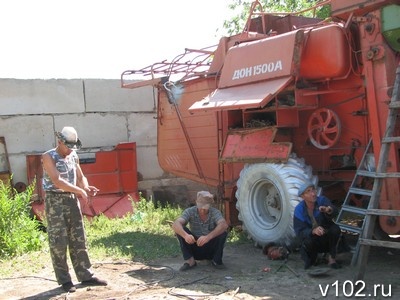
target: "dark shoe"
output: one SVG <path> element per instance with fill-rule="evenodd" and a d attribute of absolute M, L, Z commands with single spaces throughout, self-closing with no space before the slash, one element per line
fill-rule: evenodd
<path fill-rule="evenodd" d="M 69 282 L 67 282 L 63 284 L 62 285 L 63 290 L 66 292 L 72 293 L 76 291 L 76 288 L 71 281 Z"/>
<path fill-rule="evenodd" d="M 179 270 L 180 271 L 186 271 L 193 268 L 197 266 L 197 265 L 196 261 L 193 265 L 189 265 L 191 264 L 185 262 L 181 267 Z"/>
<path fill-rule="evenodd" d="M 106 286 L 108 285 L 107 281 L 103 280 L 100 279 L 96 277 L 92 277 L 91 279 L 80 282 L 82 283 L 82 285 L 99 286 Z"/>
<path fill-rule="evenodd" d="M 341 264 L 340 266 L 339 264 L 335 262 L 336 263 L 329 264 L 330 268 L 335 269 L 340 269 L 341 268 Z"/>
<path fill-rule="evenodd" d="M 304 262 L 304 269 L 308 269 L 313 265 L 313 261 L 312 260 L 303 246 L 303 247 L 300 248 L 300 251 L 301 257 Z"/>
<path fill-rule="evenodd" d="M 223 263 L 219 264 L 218 265 L 215 261 L 211 261 L 212 264 L 214 268 L 221 270 L 226 269 L 225 265 Z"/>

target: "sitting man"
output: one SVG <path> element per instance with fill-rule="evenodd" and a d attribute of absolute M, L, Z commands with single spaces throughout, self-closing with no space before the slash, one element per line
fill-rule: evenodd
<path fill-rule="evenodd" d="M 340 267 L 336 261 L 337 244 L 341 234 L 340 227 L 332 219 L 338 212 L 337 208 L 333 206 L 329 199 L 324 196 L 318 196 L 314 184 L 310 182 L 307 182 L 298 189 L 298 196 L 304 199 L 296 207 L 294 213 L 294 229 L 296 234 L 300 239 L 302 243 L 300 250 L 301 257 L 305 264 L 305 270 L 315 264 L 318 253 L 329 253 L 328 261 L 328 265 L 332 268 L 336 269 Z"/>
<path fill-rule="evenodd" d="M 211 207 L 211 205 L 214 201 L 213 195 L 206 191 L 201 191 L 197 193 L 196 206 L 185 209 L 180 217 L 175 220 L 172 227 L 179 241 L 181 249 L 185 262 L 179 271 L 186 271 L 196 266 L 196 260 L 211 260 L 212 265 L 219 270 L 225 268 L 222 261 L 223 251 L 227 235 L 228 224 L 218 209 Z M 190 229 L 185 226 L 189 224 Z"/>

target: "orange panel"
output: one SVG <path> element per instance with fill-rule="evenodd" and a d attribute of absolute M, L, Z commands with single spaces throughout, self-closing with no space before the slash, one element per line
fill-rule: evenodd
<path fill-rule="evenodd" d="M 350 61 L 350 47 L 346 38 L 345 33 L 343 28 L 337 25 L 329 25 L 329 26 L 317 28 L 310 31 L 303 50 L 300 71 L 300 76 L 310 80 L 325 80 L 331 78 L 344 77 L 349 71 L 351 66 Z"/>
<path fill-rule="evenodd" d="M 293 77 L 289 76 L 272 80 L 240 86 L 238 86 L 222 89 L 218 88 L 211 94 L 202 100 L 195 103 L 188 109 L 191 111 L 202 110 L 206 111 L 211 110 L 231 110 L 242 109 L 257 108 L 265 106 L 272 98 L 286 87 L 292 81 Z"/>
<path fill-rule="evenodd" d="M 291 143 L 272 143 L 277 130 L 275 127 L 269 127 L 265 128 L 250 130 L 240 130 L 231 132 L 227 135 L 220 160 L 223 162 L 276 162 L 287 161 L 289 155 L 291 151 Z"/>
<path fill-rule="evenodd" d="M 92 207 L 90 207 L 80 199 L 83 216 L 91 217 L 95 215 L 103 214 L 109 218 L 120 217 L 132 211 L 132 200 L 138 200 L 137 166 L 136 161 L 136 143 L 120 143 L 112 151 L 100 151 L 96 153 L 95 162 L 91 163 L 82 163 L 81 167 L 90 184 L 100 189 L 99 193 L 95 197 L 91 197 L 92 203 Z M 31 184 L 36 177 L 36 182 L 32 206 L 33 212 L 41 220 L 44 210 L 44 192 L 42 186 L 43 171 L 41 161 L 41 154 L 27 155 L 27 167 L 28 183 Z"/>
<path fill-rule="evenodd" d="M 303 40 L 304 31 L 294 31 L 288 33 L 248 43 L 244 43 L 230 49 L 227 54 L 222 71 L 218 88 L 224 88 L 266 80 L 287 76 L 295 75 L 298 68 L 298 60 Z"/>

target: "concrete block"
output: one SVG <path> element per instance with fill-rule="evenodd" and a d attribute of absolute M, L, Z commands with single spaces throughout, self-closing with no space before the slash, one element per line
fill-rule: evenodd
<path fill-rule="evenodd" d="M 55 116 L 55 126 L 57 131 L 61 131 L 64 126 L 72 126 L 77 130 L 78 136 L 81 140 L 83 145 L 82 149 L 89 148 L 93 148 L 114 147 L 119 143 L 128 141 L 128 132 L 126 118 L 124 115 L 91 113 L 92 114 L 72 115 L 63 115 Z"/>
<path fill-rule="evenodd" d="M 137 150 L 137 169 L 141 174 L 144 179 L 155 178 L 160 178 L 165 172 L 160 168 L 157 157 L 157 146 L 149 147 L 142 147 L 138 146 L 136 150 Z"/>
<path fill-rule="evenodd" d="M 42 152 L 55 146 L 55 139 L 53 127 L 53 118 L 50 116 L 41 116 L 18 116 L 7 118 L 0 118 L 0 136 L 4 136 L 6 141 L 7 150 L 9 154 L 13 154 L 37 152 Z"/>
<path fill-rule="evenodd" d="M 2 105 L 0 115 L 40 114 L 61 113 L 79 113 L 84 111 L 83 90 L 83 84 L 81 80 L 52 79 L 48 80 L 32 79 L 28 80 L 6 79 L 0 80 L 0 101 Z"/>
<path fill-rule="evenodd" d="M 11 171 L 13 175 L 13 176 L 12 180 L 14 185 L 18 182 L 22 182 L 28 185 L 27 171 L 26 156 L 25 154 L 13 154 L 9 156 L 9 160 L 11 165 Z"/>
<path fill-rule="evenodd" d="M 156 113 L 150 113 L 146 114 L 142 113 L 135 113 L 128 116 L 129 132 L 129 141 L 133 141 L 137 143 L 138 146 L 157 146 L 157 126 Z"/>
<path fill-rule="evenodd" d="M 135 89 L 129 89 L 121 88 L 121 82 L 118 80 L 90 79 L 84 80 L 85 90 L 86 112 L 150 112 L 155 111 L 155 108 L 157 96 L 157 90 L 150 86 L 143 87 Z"/>

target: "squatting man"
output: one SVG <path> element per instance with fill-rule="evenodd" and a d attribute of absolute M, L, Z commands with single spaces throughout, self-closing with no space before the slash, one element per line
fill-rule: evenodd
<path fill-rule="evenodd" d="M 294 212 L 293 223 L 295 232 L 302 242 L 300 250 L 301 257 L 304 262 L 304 268 L 307 269 L 316 263 L 318 253 L 329 253 L 328 260 L 328 265 L 332 268 L 337 269 L 341 267 L 336 260 L 337 247 L 341 232 L 340 228 L 333 220 L 337 214 L 338 210 L 326 196 L 317 196 L 317 192 L 314 184 L 310 182 L 306 182 L 299 187 L 298 196 L 303 199 L 296 207 Z"/>
<path fill-rule="evenodd" d="M 181 249 L 183 255 L 184 263 L 179 271 L 186 271 L 197 266 L 196 260 L 211 260 L 212 265 L 218 269 L 223 269 L 224 265 L 222 261 L 224 247 L 227 236 L 228 225 L 221 212 L 210 205 L 214 202 L 214 196 L 210 193 L 206 191 L 201 191 L 197 193 L 196 205 L 188 208 L 183 211 L 182 215 L 175 220 L 172 227 L 179 241 Z"/>

